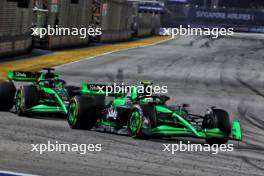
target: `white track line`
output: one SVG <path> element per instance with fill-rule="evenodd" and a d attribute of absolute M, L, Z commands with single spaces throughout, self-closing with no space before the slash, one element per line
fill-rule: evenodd
<path fill-rule="evenodd" d="M 35 175 L 23 173 L 14 172 L 8 171 L 4 171 L 0 170 L 0 176 L 3 175 L 8 175 L 21 176 L 37 176 L 39 175 Z"/>
<path fill-rule="evenodd" d="M 78 60 L 79 61 L 75 61 L 61 65 L 53 67 L 56 68 L 60 68 L 65 66 L 70 65 L 83 61 L 92 59 L 98 57 L 103 56 L 114 53 L 118 52 L 125 51 L 132 49 L 141 48 L 152 46 L 162 43 L 166 42 L 170 40 L 172 40 L 172 38 L 171 38 L 164 40 L 150 44 L 142 46 L 134 47 L 123 49 L 119 49 L 109 52 L 108 52 L 94 56 Z"/>

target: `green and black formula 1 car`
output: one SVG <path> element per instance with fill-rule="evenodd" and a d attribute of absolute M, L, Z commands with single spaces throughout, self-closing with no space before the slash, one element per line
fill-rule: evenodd
<path fill-rule="evenodd" d="M 210 144 L 222 144 L 230 140 L 242 141 L 242 133 L 239 121 L 236 120 L 231 123 L 228 113 L 224 110 L 213 107 L 209 108 L 204 115 L 197 115 L 189 113 L 187 105 L 177 106 L 169 106 L 165 103 L 169 100 L 169 97 L 164 95 L 147 95 L 143 93 L 138 93 L 136 86 L 132 87 L 131 92 L 127 94 L 119 94 L 104 92 L 103 93 L 100 87 L 104 85 L 87 84 L 83 84 L 81 90 L 81 96 L 75 96 L 70 102 L 68 114 L 68 122 L 71 128 L 76 129 L 85 129 L 89 130 L 93 128 L 96 130 L 117 133 L 122 129 L 126 129 L 131 137 L 147 139 L 153 136 L 185 136 L 203 138 Z M 103 103 L 103 100 L 97 100 L 101 97 L 108 98 L 112 96 L 113 100 L 106 104 Z M 146 81 L 143 86 L 147 86 Z"/>
<path fill-rule="evenodd" d="M 43 68 L 44 71 L 38 72 L 13 71 L 9 71 L 7 76 L 10 81 L 0 81 L 0 100 L 1 98 L 0 106 L 0 110 L 10 110 L 15 104 L 15 109 L 18 115 L 44 114 L 47 113 L 62 114 L 67 115 L 68 111 L 68 106 L 70 98 L 80 93 L 80 88 L 73 86 L 66 85 L 65 81 L 59 78 L 59 74 L 55 73 L 53 68 Z M 31 82 L 30 84 L 22 85 L 17 91 L 13 81 L 26 82 Z"/>

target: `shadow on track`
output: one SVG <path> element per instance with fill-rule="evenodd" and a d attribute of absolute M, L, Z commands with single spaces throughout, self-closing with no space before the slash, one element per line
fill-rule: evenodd
<path fill-rule="evenodd" d="M 24 116 L 21 116 L 21 118 L 29 118 L 36 119 L 51 120 L 62 121 L 67 120 L 67 116 L 62 114 L 39 114 L 35 113 L 37 114 L 32 114 Z M 14 109 L 12 109 L 11 108 L 10 113 L 17 115 Z"/>

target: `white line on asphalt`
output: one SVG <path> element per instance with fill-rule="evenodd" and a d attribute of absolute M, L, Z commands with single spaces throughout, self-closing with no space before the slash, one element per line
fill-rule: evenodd
<path fill-rule="evenodd" d="M 3 175 L 18 176 L 38 176 L 40 175 L 35 175 L 23 173 L 14 172 L 8 171 L 4 171 L 0 170 L 0 176 Z"/>

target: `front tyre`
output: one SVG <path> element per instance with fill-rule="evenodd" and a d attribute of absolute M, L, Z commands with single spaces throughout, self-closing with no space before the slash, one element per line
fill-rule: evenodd
<path fill-rule="evenodd" d="M 22 87 L 17 91 L 15 98 L 15 108 L 18 115 L 21 116 L 25 115 L 27 110 L 34 106 L 36 106 L 38 101 L 38 91 L 36 86 L 34 85 L 28 85 L 24 86 L 20 86 Z"/>
<path fill-rule="evenodd" d="M 76 129 L 84 129 L 89 130 L 93 128 L 95 124 L 98 117 L 98 112 L 96 107 L 96 103 L 94 98 L 89 96 L 75 96 L 70 102 L 68 112 L 68 117 L 67 119 L 69 124 L 71 128 Z"/>
<path fill-rule="evenodd" d="M 151 129 L 156 126 L 156 113 L 153 106 L 149 105 L 134 105 L 136 106 L 132 107 L 128 120 L 128 130 L 131 137 L 134 138 L 148 139 L 151 137 L 152 133 L 151 134 Z"/>
<path fill-rule="evenodd" d="M 210 114 L 206 115 L 202 127 L 206 129 L 210 129 L 217 128 L 219 129 L 225 134 L 226 138 L 213 137 L 207 138 L 206 137 L 206 142 L 210 144 L 210 145 L 217 144 L 224 144 L 228 142 L 228 136 L 230 135 L 231 131 L 231 126 L 229 114 L 224 110 L 222 109 L 212 109 L 212 114 Z"/>

